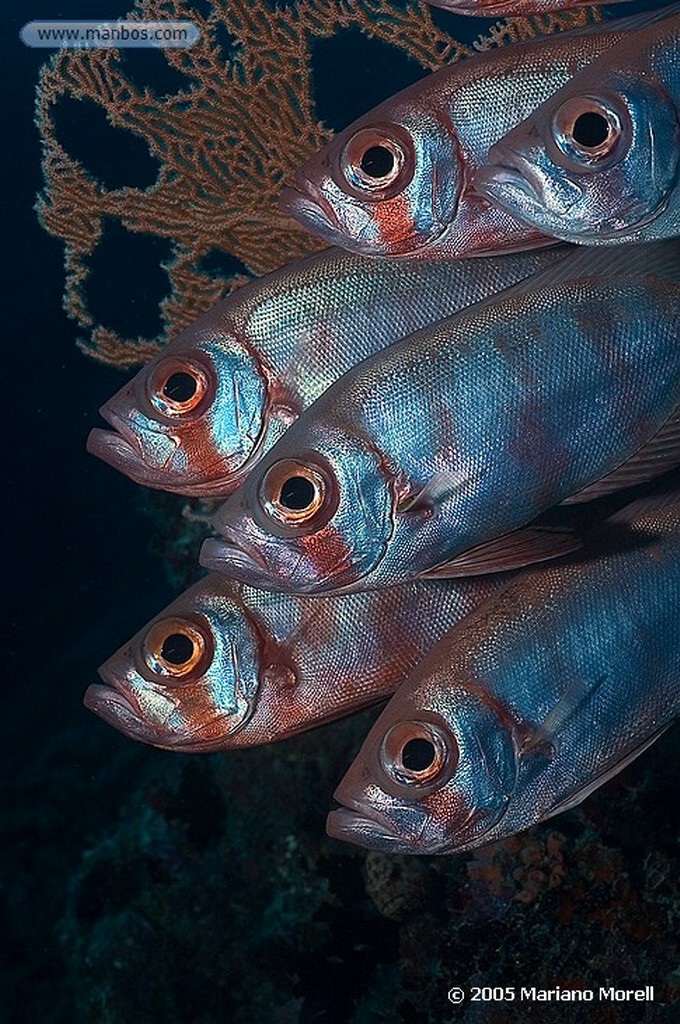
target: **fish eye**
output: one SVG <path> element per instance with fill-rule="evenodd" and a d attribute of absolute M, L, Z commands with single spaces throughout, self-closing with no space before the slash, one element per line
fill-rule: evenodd
<path fill-rule="evenodd" d="M 374 128 L 360 130 L 346 143 L 340 159 L 340 169 L 347 185 L 362 198 L 383 199 L 402 191 L 411 180 L 414 169 L 413 147 L 406 133 L 394 126 L 388 129 Z"/>
<path fill-rule="evenodd" d="M 212 659 L 213 650 L 208 627 L 186 619 L 172 617 L 154 623 L 143 640 L 142 651 L 145 663 L 150 671 L 163 678 L 165 682 L 187 682 L 189 677 L 194 678 L 204 674 Z"/>
<path fill-rule="evenodd" d="M 458 746 L 453 735 L 433 722 L 425 721 L 403 721 L 391 727 L 384 736 L 379 753 L 380 765 L 392 783 L 407 791 L 416 789 L 421 793 L 424 788 L 436 788 L 449 779 L 457 767 L 459 756 Z"/>
<path fill-rule="evenodd" d="M 619 141 L 623 133 L 623 119 L 613 106 L 592 97 L 577 97 L 569 100 L 560 106 L 553 117 L 552 132 L 556 144 L 563 153 L 580 165 L 598 167 L 606 160 L 616 155 Z"/>
<path fill-rule="evenodd" d="M 159 362 L 151 376 L 149 384 L 149 397 L 152 404 L 164 415 L 172 417 L 182 417 L 195 412 L 203 407 L 205 398 L 209 390 L 209 379 L 205 369 L 193 360 L 170 357 Z"/>
<path fill-rule="evenodd" d="M 330 471 L 310 459 L 309 461 L 286 459 L 276 463 L 267 470 L 263 477 L 260 487 L 261 504 L 267 515 L 278 523 L 288 526 L 317 528 L 329 519 L 337 508 L 336 491 Z"/>
<path fill-rule="evenodd" d="M 365 177 L 371 180 L 380 180 L 386 178 L 393 172 L 396 161 L 395 155 L 392 149 L 384 146 L 371 146 L 364 152 L 360 160 L 359 166 Z"/>

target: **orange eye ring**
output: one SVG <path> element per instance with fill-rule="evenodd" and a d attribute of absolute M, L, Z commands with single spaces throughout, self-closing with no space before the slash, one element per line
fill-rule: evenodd
<path fill-rule="evenodd" d="M 210 389 L 210 382 L 205 369 L 195 360 L 170 357 L 159 362 L 150 378 L 148 396 L 153 406 L 164 415 L 172 418 L 185 417 L 201 410 Z"/>
<path fill-rule="evenodd" d="M 563 103 L 554 113 L 551 128 L 553 139 L 562 153 L 582 166 L 597 168 L 617 155 L 618 145 L 624 131 L 624 119 L 613 105 L 591 96 L 572 97 Z"/>
<path fill-rule="evenodd" d="M 340 158 L 340 172 L 344 182 L 360 199 L 387 199 L 399 193 L 411 182 L 415 167 L 415 157 L 412 143 L 407 134 L 397 126 L 382 127 L 378 126 L 359 130 L 347 141 Z"/>
<path fill-rule="evenodd" d="M 203 675 L 212 661 L 214 650 L 209 631 L 191 620 L 177 617 L 170 617 L 152 624 L 142 643 L 142 653 L 146 666 L 154 675 L 162 677 L 165 682 L 185 682 Z"/>
<path fill-rule="evenodd" d="M 260 485 L 260 500 L 263 509 L 269 517 L 279 524 L 290 527 L 316 527 L 331 517 L 337 506 L 332 475 L 314 462 L 310 460 L 285 459 L 277 462 L 266 471 Z"/>
<path fill-rule="evenodd" d="M 425 791 L 431 791 L 438 788 L 452 776 L 456 769 L 459 758 L 459 749 L 454 737 L 432 721 L 399 721 L 384 734 L 379 753 L 380 766 L 392 784 L 402 791 L 416 791 L 419 796 Z"/>

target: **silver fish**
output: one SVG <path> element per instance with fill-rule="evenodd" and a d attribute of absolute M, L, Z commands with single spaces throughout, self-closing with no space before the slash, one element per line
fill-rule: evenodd
<path fill-rule="evenodd" d="M 293 263 L 234 292 L 188 327 L 102 407 L 101 414 L 113 429 L 91 431 L 87 449 L 140 484 L 188 495 L 221 496 L 229 495 L 285 430 L 322 392 L 353 365 L 420 327 L 430 324 L 555 263 L 564 253 L 558 249 L 539 253 L 522 253 L 492 260 L 419 264 L 374 261 L 333 248 Z"/>
<path fill-rule="evenodd" d="M 268 593 L 238 584 L 217 574 L 209 574 L 161 612 L 99 669 L 102 682 L 89 687 L 84 698 L 87 707 L 130 738 L 174 751 L 199 752 L 240 748 L 279 740 L 351 713 L 391 694 L 426 652 L 449 629 L 507 581 L 504 577 L 442 582 L 416 582 L 378 592 L 322 599 Z"/>
<path fill-rule="evenodd" d="M 669 726 L 680 710 L 680 495 L 634 505 L 595 533 L 583 558 L 528 571 L 443 639 L 397 692 L 375 724 L 335 794 L 342 807 L 329 813 L 328 834 L 366 847 L 398 853 L 443 854 L 469 849 L 513 834 L 578 804 L 648 747 Z"/>
<path fill-rule="evenodd" d="M 608 245 L 678 236 L 680 226 L 680 13 L 632 33 L 585 69 L 491 148 L 485 165 L 475 174 L 474 187 L 481 195 L 535 229 L 563 239 L 589 245 Z"/>

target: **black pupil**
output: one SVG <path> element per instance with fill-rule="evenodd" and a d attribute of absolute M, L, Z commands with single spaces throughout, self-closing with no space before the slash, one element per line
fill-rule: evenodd
<path fill-rule="evenodd" d="M 416 772 L 425 770 L 431 766 L 435 758 L 435 748 L 433 744 L 430 740 L 423 738 L 415 738 L 408 741 L 404 746 L 402 752 L 402 761 L 404 768 Z"/>
<path fill-rule="evenodd" d="M 585 148 L 594 148 L 605 142 L 609 134 L 609 123 L 603 115 L 595 112 L 585 112 L 576 119 L 573 128 L 573 137 L 575 142 Z"/>
<path fill-rule="evenodd" d="M 366 150 L 360 162 L 361 169 L 367 177 L 378 179 L 385 177 L 393 170 L 394 164 L 394 155 L 390 150 L 383 146 L 373 146 Z"/>
<path fill-rule="evenodd" d="M 294 476 L 286 480 L 281 489 L 280 496 L 280 503 L 285 507 L 292 510 L 304 510 L 313 502 L 315 495 L 315 488 L 313 483 L 305 477 L 299 476 Z"/>
<path fill-rule="evenodd" d="M 185 634 L 181 633 L 173 633 L 164 640 L 161 650 L 162 658 L 168 663 L 173 665 L 180 666 L 189 661 L 193 655 L 194 651 L 194 644 L 191 638 Z"/>
<path fill-rule="evenodd" d="M 165 397 L 175 402 L 184 403 L 191 399 L 195 394 L 197 387 L 197 381 L 193 376 L 185 372 L 176 372 L 171 375 L 166 382 L 163 388 L 163 393 Z"/>

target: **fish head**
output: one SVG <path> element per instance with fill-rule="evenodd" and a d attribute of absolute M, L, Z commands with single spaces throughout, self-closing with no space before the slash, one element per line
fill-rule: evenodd
<path fill-rule="evenodd" d="M 680 149 L 680 129 L 677 112 L 669 96 L 654 83 L 620 74 L 610 75 L 594 89 L 566 87 L 490 149 L 487 166 L 478 171 L 473 183 L 477 192 L 543 232 L 573 241 L 633 238 L 664 209 L 677 180 Z"/>
<path fill-rule="evenodd" d="M 181 334 L 173 343 L 140 371 L 99 412 L 114 430 L 93 430 L 88 439 L 88 450 L 141 485 L 189 495 L 229 494 L 259 454 L 273 412 L 267 370 L 233 325 L 215 325 L 208 318 L 204 327 L 200 322 Z"/>
<path fill-rule="evenodd" d="M 229 746 L 227 738 L 239 733 L 254 712 L 263 670 L 263 644 L 257 625 L 244 606 L 237 584 L 216 576 L 209 576 L 183 594 L 98 669 L 102 682 L 88 688 L 83 701 L 87 708 L 131 738 L 160 748 L 190 752 L 204 752 Z"/>
<path fill-rule="evenodd" d="M 392 534 L 393 489 L 389 474 L 385 473 L 379 452 L 351 432 L 322 423 L 303 424 L 298 420 L 252 472 L 242 486 L 221 507 L 211 522 L 219 537 L 204 541 L 200 559 L 202 565 L 263 589 L 305 594 L 365 589 L 363 584 L 380 565 Z"/>
<path fill-rule="evenodd" d="M 283 189 L 279 205 L 298 221 L 330 243 L 364 255 L 406 256 L 425 251 L 439 239 L 455 216 L 462 186 L 457 150 L 451 127 L 443 116 L 420 109 L 412 103 L 404 100 L 384 104 L 340 133 L 323 149 L 304 163 L 296 173 L 294 186 Z"/>
<path fill-rule="evenodd" d="M 407 681 L 397 692 L 377 720 L 333 796 L 343 806 L 329 813 L 326 830 L 332 837 L 380 851 L 395 853 L 424 854 L 449 853 L 482 845 L 508 809 L 518 774 L 518 757 L 511 732 L 504 725 L 502 714 L 477 691 L 460 687 L 443 673 L 412 689 Z"/>

